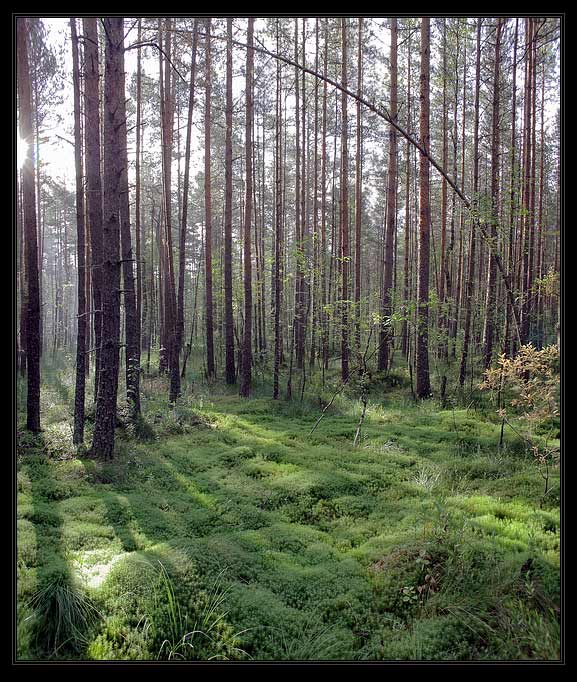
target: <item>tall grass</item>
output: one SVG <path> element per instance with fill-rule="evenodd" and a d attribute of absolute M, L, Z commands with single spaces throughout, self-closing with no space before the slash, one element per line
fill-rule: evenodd
<path fill-rule="evenodd" d="M 183 610 L 170 575 L 159 559 L 158 581 L 155 587 L 156 612 L 163 602 L 167 608 L 170 626 L 169 636 L 164 638 L 158 652 L 157 659 L 174 660 L 186 660 L 203 658 L 202 651 L 213 651 L 208 660 L 219 658 L 227 660 L 228 656 L 218 650 L 218 627 L 229 613 L 222 608 L 230 588 L 223 585 L 224 569 L 219 573 L 212 586 L 205 603 L 192 622 L 188 613 Z M 248 656 L 245 651 L 237 647 L 233 647 L 234 651 L 242 656 Z M 233 639 L 237 639 L 245 630 L 233 634 Z M 151 617 L 154 624 L 154 613 Z"/>
<path fill-rule="evenodd" d="M 99 612 L 89 597 L 63 573 L 55 572 L 31 597 L 28 604 L 31 614 L 28 618 L 33 622 L 36 646 L 50 658 L 72 652 L 77 654 L 85 647 L 88 641 L 87 633 L 100 617 Z"/>

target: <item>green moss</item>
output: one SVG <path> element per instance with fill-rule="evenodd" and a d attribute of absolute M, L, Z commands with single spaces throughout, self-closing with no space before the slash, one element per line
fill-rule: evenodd
<path fill-rule="evenodd" d="M 469 409 L 441 410 L 432 402 L 414 406 L 398 385 L 389 387 L 398 396 L 379 403 L 379 384 L 373 385 L 360 448 L 352 448 L 360 407 L 353 388 L 337 399 L 311 438 L 308 434 L 319 414 L 318 401 L 271 401 L 267 396 L 242 401 L 224 385 L 212 385 L 210 395 L 186 395 L 169 411 L 164 400 L 164 378 L 147 380 L 156 393 L 143 393 L 143 434 L 128 427 L 119 429 L 115 460 L 106 464 L 76 456 L 65 439 L 63 395 L 71 396 L 61 374 L 45 400 L 53 401 L 47 412 L 55 425 L 46 439 L 23 437 L 18 460 L 18 656 L 41 659 L 51 648 L 38 637 L 42 621 L 47 632 L 55 633 L 55 610 L 45 609 L 41 619 L 29 600 L 59 572 L 62 585 L 92 600 L 102 617 L 83 625 L 68 654 L 78 659 L 145 660 L 160 658 L 253 658 L 258 660 L 361 659 L 439 660 L 554 658 L 558 650 L 559 540 L 558 470 L 551 472 L 552 492 L 543 500 L 543 481 L 533 462 L 507 433 L 504 451 L 497 448 L 500 426 L 491 415 Z M 219 621 L 205 620 L 217 594 Z M 186 638 L 194 628 L 205 634 Z"/>
<path fill-rule="evenodd" d="M 194 569 L 194 565 L 186 554 L 167 545 L 157 545 L 152 550 L 128 555 L 114 566 L 105 580 L 102 590 L 102 605 L 104 618 L 100 631 L 88 648 L 90 658 L 106 657 L 114 660 L 147 659 L 155 658 L 172 660 L 217 658 L 228 659 L 242 658 L 243 652 L 237 647 L 238 641 L 234 632 L 226 620 L 226 613 L 222 608 L 223 597 L 226 593 L 218 581 L 210 585 L 211 591 L 207 590 Z"/>
<path fill-rule="evenodd" d="M 409 628 L 397 630 L 388 628 L 380 637 L 376 637 L 369 650 L 365 652 L 365 656 L 383 660 L 408 660 L 425 661 L 448 660 L 469 660 L 475 656 L 474 635 L 460 619 L 452 616 L 418 620 Z"/>

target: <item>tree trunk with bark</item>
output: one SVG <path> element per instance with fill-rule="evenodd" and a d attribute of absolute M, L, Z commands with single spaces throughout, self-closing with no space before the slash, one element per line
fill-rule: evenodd
<path fill-rule="evenodd" d="M 429 269 L 430 247 L 430 200 L 429 193 L 430 189 L 429 164 L 426 155 L 421 152 L 419 167 L 419 239 L 418 262 L 418 304 L 417 327 L 416 368 L 416 393 L 418 398 L 428 398 L 431 394 L 428 351 L 429 301 Z M 420 141 L 423 148 L 428 154 L 430 141 L 429 126 L 429 91 L 430 69 L 430 20 L 427 16 L 421 19 L 421 55 L 420 78 Z"/>
<path fill-rule="evenodd" d="M 392 339 L 392 324 L 391 320 L 392 312 L 393 276 L 394 262 L 394 238 L 396 226 L 396 199 L 397 177 L 397 132 L 392 127 L 389 131 L 389 142 L 387 184 L 387 208 L 384 271 L 382 307 L 382 316 L 378 368 L 382 370 L 389 370 Z M 390 73 L 390 108 L 389 113 L 394 121 L 397 117 L 397 18 L 391 18 Z"/>
<path fill-rule="evenodd" d="M 84 131 L 85 147 L 86 191 L 87 216 L 90 240 L 92 305 L 93 313 L 89 318 L 93 320 L 94 338 L 94 402 L 97 400 L 101 373 L 100 369 L 102 321 L 102 283 L 103 261 L 103 224 L 100 131 L 100 87 L 97 18 L 83 18 L 84 46 L 84 98 L 85 120 Z"/>
<path fill-rule="evenodd" d="M 341 200 L 340 215 L 341 261 L 341 376 L 343 381 L 348 381 L 349 375 L 349 303 L 348 299 L 349 259 L 349 226 L 348 203 L 348 129 L 347 96 L 343 91 L 341 99 L 342 120 L 341 125 L 341 157 L 340 180 L 340 196 Z M 347 88 L 347 19 L 342 17 L 341 22 L 342 46 L 342 74 L 341 79 L 343 87 Z"/>
<path fill-rule="evenodd" d="M 471 231 L 465 301 L 465 313 L 463 343 L 461 355 L 459 377 L 459 384 L 463 389 L 465 379 L 471 333 L 471 326 L 474 285 L 475 280 L 476 234 L 472 227 Z M 477 21 L 476 75 L 475 81 L 474 127 L 473 134 L 473 194 L 475 205 L 478 201 L 477 197 L 479 189 L 479 108 L 480 80 L 481 40 L 481 27 L 482 21 L 479 17 Z"/>
<path fill-rule="evenodd" d="M 252 138 L 253 118 L 253 85 L 254 53 L 252 49 L 248 49 L 246 67 L 246 120 L 245 135 L 246 177 L 245 186 L 246 190 L 244 232 L 244 321 L 241 374 L 240 380 L 240 395 L 247 398 L 250 394 L 251 386 L 252 356 L 252 269 L 251 236 L 252 207 L 253 193 L 253 142 Z M 248 21 L 247 44 L 252 48 L 254 25 L 254 18 L 250 17 Z"/>
<path fill-rule="evenodd" d="M 225 143 L 225 204 L 224 227 L 224 295 L 225 317 L 225 376 L 227 384 L 234 384 L 236 380 L 234 337 L 232 266 L 232 210 L 233 188 L 232 165 L 232 135 L 233 113 L 232 72 L 232 18 L 227 18 L 227 27 L 226 84 L 226 120 Z"/>
<path fill-rule="evenodd" d="M 123 122 L 119 98 L 124 89 L 124 29 L 122 17 L 110 17 L 103 20 L 105 35 L 104 132 L 103 233 L 102 288 L 102 339 L 100 377 L 92 446 L 91 452 L 93 456 L 104 460 L 112 459 L 114 450 L 119 363 L 120 315 L 120 220 L 122 161 L 123 155 L 120 129 Z"/>
<path fill-rule="evenodd" d="M 34 174 L 32 154 L 33 139 L 30 74 L 28 58 L 28 31 L 26 18 L 17 18 L 17 52 L 19 115 L 20 138 L 27 143 L 26 155 L 22 169 L 22 187 L 23 221 L 25 240 L 25 252 L 27 289 L 26 330 L 27 402 L 27 429 L 33 432 L 41 431 L 40 420 L 40 304 L 36 204 Z"/>
<path fill-rule="evenodd" d="M 134 269 L 135 254 L 132 247 L 130 216 L 130 199 L 129 194 L 127 140 L 125 83 L 123 77 L 119 82 L 120 91 L 118 95 L 118 102 L 120 119 L 118 133 L 118 139 L 121 158 L 120 195 L 120 233 L 125 322 L 125 363 L 126 397 L 132 419 L 136 418 L 140 413 L 140 319 L 137 310 L 137 305 Z"/>
<path fill-rule="evenodd" d="M 211 195 L 211 57 L 211 22 L 209 18 L 206 22 L 205 51 L 205 78 L 206 82 L 205 91 L 205 145 L 204 152 L 205 158 L 204 162 L 205 166 L 204 188 L 205 200 L 205 305 L 207 376 L 209 380 L 215 379 L 214 341 L 213 300 L 212 253 L 212 218 Z"/>
<path fill-rule="evenodd" d="M 80 84 L 78 38 L 75 18 L 70 18 L 72 51 L 74 105 L 74 138 L 76 185 L 77 262 L 78 273 L 77 280 L 77 331 L 74 419 L 73 444 L 82 444 L 84 438 L 86 363 L 86 339 L 87 319 L 85 282 L 85 227 L 81 130 L 80 121 L 81 117 L 80 104 L 81 99 Z"/>
<path fill-rule="evenodd" d="M 186 143 L 185 150 L 185 162 L 182 195 L 182 201 L 181 224 L 179 246 L 179 269 L 177 311 L 177 346 L 180 353 L 182 348 L 184 333 L 184 290 L 186 259 L 186 246 L 188 211 L 188 201 L 192 126 L 192 119 L 194 107 L 197 41 L 197 19 L 194 19 L 193 37 L 189 94 Z"/>
<path fill-rule="evenodd" d="M 489 256 L 485 305 L 485 315 L 483 349 L 483 361 L 485 369 L 490 366 L 493 352 L 496 298 L 496 267 L 494 254 L 498 247 L 499 203 L 499 124 L 500 86 L 499 82 L 500 76 L 500 61 L 502 21 L 498 17 L 496 29 L 493 86 L 492 119 L 491 164 L 491 202 L 490 233 L 495 251 L 491 250 Z"/>

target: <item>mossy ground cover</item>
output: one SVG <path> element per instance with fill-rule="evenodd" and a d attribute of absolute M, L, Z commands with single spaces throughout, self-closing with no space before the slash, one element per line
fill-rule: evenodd
<path fill-rule="evenodd" d="M 320 412 L 319 396 L 276 402 L 258 391 L 247 401 L 222 385 L 190 387 L 174 409 L 167 407 L 165 380 L 153 378 L 143 380 L 143 423 L 119 428 L 115 460 L 105 464 L 90 460 L 71 446 L 70 420 L 71 384 L 66 372 L 53 370 L 43 393 L 44 432 L 38 440 L 20 432 L 18 455 L 18 656 L 22 659 L 165 659 L 298 660 L 315 659 L 386 660 L 553 659 L 559 658 L 559 473 L 553 471 L 549 494 L 543 499 L 543 479 L 518 435 L 507 431 L 504 448 L 498 449 L 500 426 L 487 410 L 412 403 L 402 388 L 373 389 L 359 447 L 352 446 L 361 407 L 352 390 L 338 399 L 312 435 L 308 435 Z"/>

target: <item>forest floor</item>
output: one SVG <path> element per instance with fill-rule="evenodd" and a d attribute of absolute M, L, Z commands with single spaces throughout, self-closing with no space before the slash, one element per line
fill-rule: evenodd
<path fill-rule="evenodd" d="M 308 435 L 320 412 L 318 397 L 275 402 L 257 390 L 254 399 L 242 399 L 222 385 L 189 388 L 175 409 L 167 407 L 165 379 L 143 378 L 143 421 L 138 428 L 119 426 L 115 461 L 103 464 L 83 456 L 71 446 L 72 371 L 45 372 L 42 401 L 43 433 L 35 439 L 19 429 L 17 467 L 18 659 L 97 659 L 382 660 L 559 659 L 559 616 L 559 471 L 552 471 L 549 494 L 543 499 L 544 481 L 523 440 L 507 427 L 504 448 L 498 449 L 500 426 L 493 407 L 442 407 L 432 400 L 415 405 L 406 387 L 373 387 L 359 447 L 352 447 L 361 407 L 353 393 L 340 395 L 312 435 Z"/>

